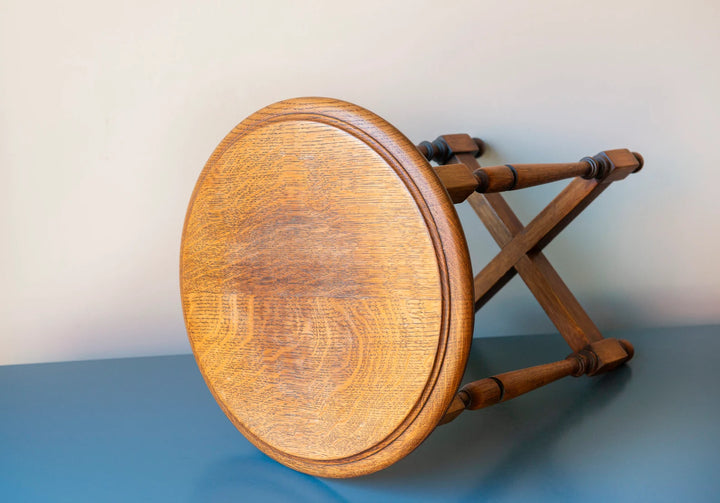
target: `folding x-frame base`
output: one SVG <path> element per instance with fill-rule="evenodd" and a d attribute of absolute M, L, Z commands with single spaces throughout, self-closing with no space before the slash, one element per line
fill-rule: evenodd
<path fill-rule="evenodd" d="M 564 360 L 495 376 L 468 384 L 459 391 L 443 422 L 448 422 L 465 409 L 476 409 L 507 400 L 567 375 L 593 375 L 608 371 L 631 359 L 633 355 L 632 345 L 626 341 L 604 337 L 542 252 L 543 248 L 547 245 L 602 192 L 613 182 L 624 178 L 642 167 L 642 159 L 625 149 L 606 151 L 600 154 L 606 168 L 602 176 L 591 178 L 576 177 L 527 226 L 523 226 L 504 198 L 498 193 L 472 193 L 467 200 L 502 250 L 474 278 L 476 312 L 517 273 L 521 277 L 574 353 Z M 449 154 L 443 164 L 456 166 L 463 165 L 476 174 L 482 170 L 475 157 L 479 152 L 467 135 L 448 135 L 440 138 L 448 148 Z M 513 166 L 505 165 L 511 169 L 516 183 L 519 176 Z"/>

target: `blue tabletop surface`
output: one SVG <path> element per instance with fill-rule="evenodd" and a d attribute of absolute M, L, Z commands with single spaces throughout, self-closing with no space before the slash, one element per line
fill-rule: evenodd
<path fill-rule="evenodd" d="M 720 376 L 715 364 L 720 350 L 720 326 L 620 332 L 606 335 L 626 338 L 636 346 L 636 358 L 628 365 L 602 377 L 567 378 L 512 401 L 485 410 L 465 413 L 452 423 L 438 428 L 416 451 L 386 470 L 357 479 L 333 480 L 307 476 L 282 466 L 255 449 L 232 425 L 212 399 L 191 355 L 103 360 L 0 367 L 0 502 L 222 501 L 574 501 L 660 501 L 687 502 L 720 501 Z M 465 380 L 563 358 L 569 351 L 559 335 L 475 339 Z"/>

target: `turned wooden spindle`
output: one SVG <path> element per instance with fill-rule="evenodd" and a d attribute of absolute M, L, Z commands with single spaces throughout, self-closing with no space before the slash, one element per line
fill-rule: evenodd
<path fill-rule="evenodd" d="M 473 172 L 479 183 L 476 192 L 489 193 L 521 189 L 570 178 L 581 177 L 588 179 L 595 178 L 602 178 L 608 169 L 607 163 L 602 158 L 585 157 L 580 162 L 566 163 L 538 164 L 508 164 L 497 166 L 484 167 Z"/>
<path fill-rule="evenodd" d="M 630 360 L 634 354 L 634 348 L 628 341 L 608 338 L 592 344 L 580 351 L 571 354 L 563 360 L 504 373 L 469 383 L 462 387 L 458 392 L 440 424 L 444 424 L 453 420 L 464 410 L 476 410 L 515 398 L 528 392 L 568 376 L 595 375 L 612 369 Z"/>
<path fill-rule="evenodd" d="M 477 168 L 473 171 L 465 163 L 442 164 L 453 158 L 454 151 L 442 137 L 432 142 L 423 142 L 416 147 L 429 160 L 434 160 L 440 164 L 435 170 L 454 203 L 462 202 L 474 192 L 485 193 L 494 193 L 521 189 L 571 178 L 580 177 L 587 179 L 602 179 L 611 171 L 612 166 L 605 152 L 582 158 L 579 162 L 565 163 L 523 164 L 509 164 Z M 451 142 L 455 144 L 462 142 L 462 152 L 478 157 L 484 152 L 484 145 L 481 140 L 463 135 L 446 135 L 466 138 L 452 138 Z M 640 154 L 632 152 L 638 164 L 637 172 L 642 168 L 643 159 Z"/>

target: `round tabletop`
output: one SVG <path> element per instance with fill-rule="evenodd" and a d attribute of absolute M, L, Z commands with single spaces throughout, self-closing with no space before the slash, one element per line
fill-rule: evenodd
<path fill-rule="evenodd" d="M 181 290 L 186 326 L 199 368 L 219 404 L 238 429 L 263 452 L 292 468 L 318 476 L 345 477 L 369 473 L 388 466 L 413 450 L 437 425 L 459 387 L 471 342 L 474 310 L 472 276 L 466 242 L 453 204 L 428 162 L 408 139 L 380 117 L 355 105 L 327 98 L 302 98 L 275 103 L 250 116 L 230 132 L 212 154 L 197 182 L 186 216 L 181 249 Z"/>

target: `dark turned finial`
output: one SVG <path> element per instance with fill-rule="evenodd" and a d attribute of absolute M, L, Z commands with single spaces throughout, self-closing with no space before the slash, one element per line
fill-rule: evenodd
<path fill-rule="evenodd" d="M 417 145 L 418 150 L 423 154 L 428 161 L 434 161 L 440 164 L 445 164 L 451 159 L 453 155 L 464 153 L 472 153 L 475 158 L 479 157 L 485 152 L 485 144 L 480 138 L 471 138 L 467 135 L 454 134 L 450 135 L 441 136 L 431 142 L 424 141 Z"/>
<path fill-rule="evenodd" d="M 443 164 L 449 160 L 452 155 L 452 152 L 446 142 L 440 137 L 432 142 L 426 141 L 421 142 L 418 146 L 418 148 L 428 161 L 434 161 L 439 164 Z"/>

